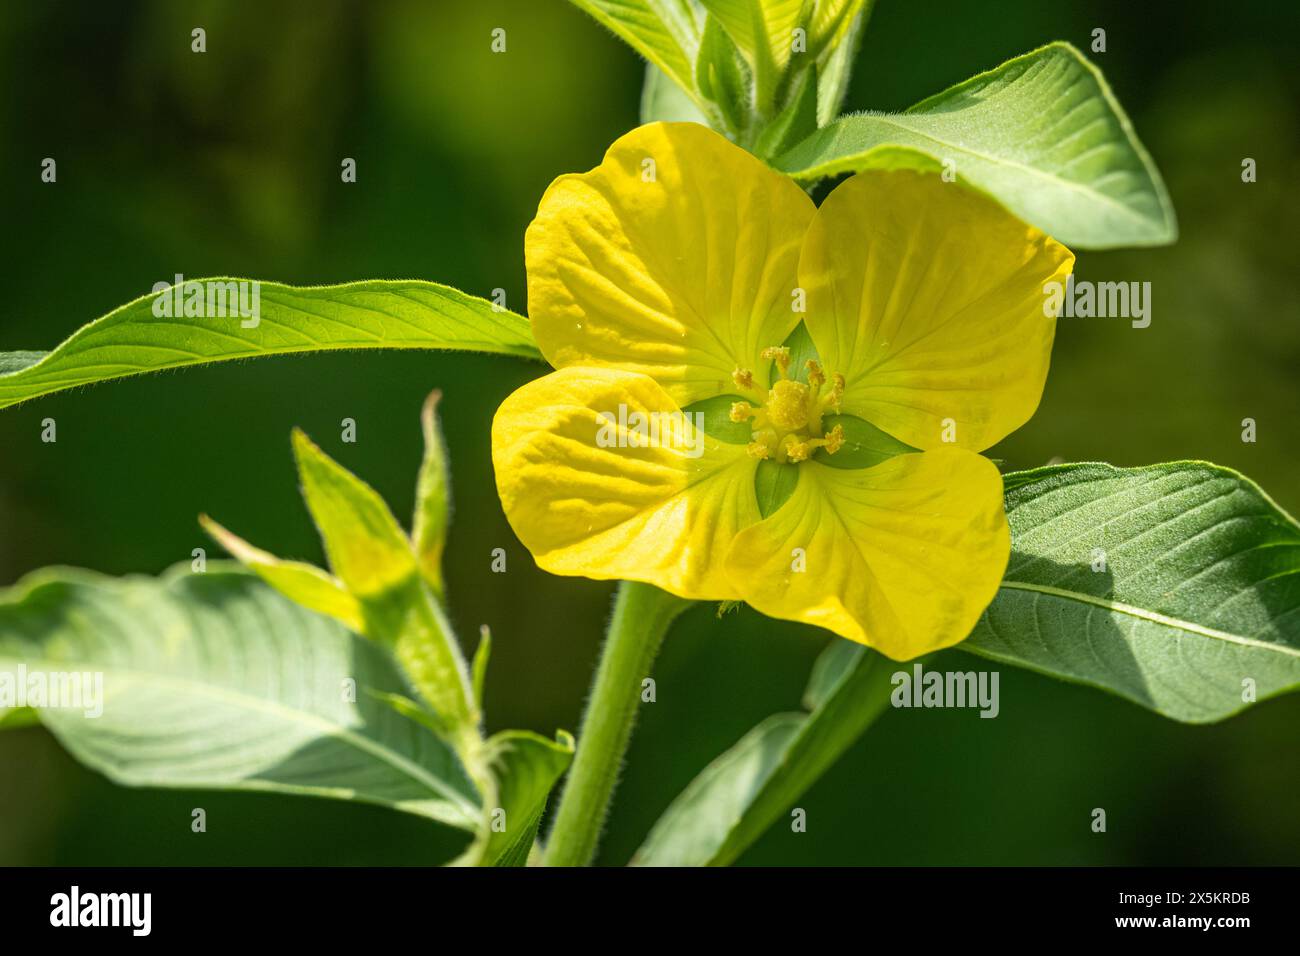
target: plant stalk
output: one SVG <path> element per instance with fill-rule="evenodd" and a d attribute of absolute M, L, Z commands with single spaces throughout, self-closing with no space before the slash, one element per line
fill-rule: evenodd
<path fill-rule="evenodd" d="M 621 582 L 579 736 L 576 751 L 546 848 L 545 863 L 551 866 L 585 866 L 593 860 L 641 700 L 642 682 L 649 674 L 671 621 L 691 603 L 649 585 L 633 582 Z"/>

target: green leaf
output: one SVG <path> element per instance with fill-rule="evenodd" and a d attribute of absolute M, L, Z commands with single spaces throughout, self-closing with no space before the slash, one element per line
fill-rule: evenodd
<path fill-rule="evenodd" d="M 736 45 L 757 69 L 766 63 L 778 73 L 784 70 L 791 58 L 794 28 L 800 26 L 806 0 L 701 0 L 701 4 L 726 30 Z"/>
<path fill-rule="evenodd" d="M 599 22 L 674 80 L 683 91 L 694 98 L 693 65 L 699 44 L 700 30 L 689 0 L 569 0 L 576 6 Z"/>
<path fill-rule="evenodd" d="M 0 595 L 0 673 L 102 673 L 102 715 L 89 718 L 84 708 L 41 707 L 39 719 L 77 760 L 124 785 L 285 792 L 380 804 L 471 831 L 479 824 L 479 797 L 450 747 L 434 734 L 374 699 L 370 692 L 400 693 L 406 686 L 388 655 L 331 621 L 288 602 L 251 574 L 212 563 L 206 573 L 191 573 L 187 564 L 160 578 L 109 578 L 86 571 L 40 570 Z"/>
<path fill-rule="evenodd" d="M 411 544 L 378 493 L 326 455 L 299 430 L 295 429 L 293 439 L 304 498 L 322 537 L 331 568 L 360 605 L 364 623 L 363 634 L 389 646 L 417 690 L 451 728 L 463 728 L 478 723 L 468 669 L 447 619 L 424 579 Z"/>
<path fill-rule="evenodd" d="M 796 79 L 787 104 L 765 128 L 756 140 L 753 151 L 762 159 L 781 154 L 817 129 L 817 84 L 814 70 L 803 70 Z"/>
<path fill-rule="evenodd" d="M 751 105 L 751 82 L 746 68 L 734 43 L 712 15 L 706 21 L 695 68 L 696 86 L 702 96 L 716 104 L 727 127 L 734 134 L 742 134 L 748 128 Z"/>
<path fill-rule="evenodd" d="M 412 539 L 421 570 L 436 594 L 441 597 L 445 591 L 441 564 L 451 509 L 450 488 L 450 471 L 446 448 L 437 420 L 437 405 L 441 398 L 441 391 L 434 390 L 427 398 L 422 411 L 421 421 L 424 440 L 424 454 L 418 478 Z"/>
<path fill-rule="evenodd" d="M 1251 481 L 1229 469 L 1202 462 L 1177 462 L 1141 468 L 1121 468 L 1094 463 L 1053 466 L 1007 476 L 1007 512 L 1012 532 L 1012 555 L 1002 588 L 968 640 L 959 646 L 992 659 L 1108 690 L 1169 717 L 1190 723 L 1220 720 L 1248 707 L 1248 689 L 1259 700 L 1300 686 L 1300 526 Z"/>
<path fill-rule="evenodd" d="M 200 515 L 199 524 L 229 553 L 279 592 L 304 607 L 333 618 L 355 633 L 363 633 L 364 623 L 360 605 L 340 581 L 313 565 L 301 562 L 283 560 L 250 544 L 205 515 Z"/>
<path fill-rule="evenodd" d="M 805 700 L 816 707 L 811 713 L 784 713 L 766 719 L 700 773 L 664 812 L 632 860 L 635 865 L 666 866 L 729 865 L 808 789 L 888 706 L 894 664 L 875 652 L 837 638 L 818 661 Z"/>
<path fill-rule="evenodd" d="M 472 687 L 475 701 L 481 712 L 483 708 L 486 674 L 491 654 L 491 632 L 489 627 L 485 624 L 480 626 L 480 639 L 475 651 L 472 662 Z"/>
<path fill-rule="evenodd" d="M 817 65 L 817 114 L 818 126 L 825 126 L 838 116 L 847 93 L 853 65 L 873 4 L 860 0 L 824 0 L 819 3 L 813 22 L 812 43 L 823 50 Z"/>
<path fill-rule="evenodd" d="M 489 808 L 487 838 L 480 865 L 509 866 L 526 866 L 549 794 L 572 760 L 575 742 L 570 734 L 560 730 L 554 742 L 528 731 L 506 731 L 494 735 L 487 741 L 486 754 L 497 788 L 499 807 Z"/>
<path fill-rule="evenodd" d="M 721 24 L 749 65 L 754 85 L 754 106 L 759 115 L 767 117 L 773 112 L 777 90 L 790 59 L 793 31 L 799 24 L 806 0 L 699 0 L 712 19 Z"/>
<path fill-rule="evenodd" d="M 51 352 L 0 352 L 0 408 L 72 387 L 150 372 L 234 359 L 341 349 L 428 349 L 478 351 L 541 359 L 527 320 L 487 301 L 438 284 L 419 281 L 367 281 L 334 286 L 292 287 L 275 283 L 260 283 L 258 316 L 254 328 L 236 312 L 225 317 L 159 317 L 154 308 L 170 291 L 146 294 L 82 328 Z M 246 281 L 224 278 L 191 280 L 202 284 Z"/>
<path fill-rule="evenodd" d="M 869 16 L 870 6 L 866 0 L 816 0 L 809 26 L 810 49 L 815 52 L 831 44 L 842 41 L 865 11 Z"/>
<path fill-rule="evenodd" d="M 880 147 L 906 147 L 955 164 L 957 178 L 991 194 L 1013 212 L 1068 245 L 1083 249 L 1168 244 L 1178 237 L 1174 211 L 1158 172 L 1099 70 L 1069 44 L 1057 42 L 1017 58 L 920 103 L 901 114 L 854 114 L 832 122 L 778 159 L 775 166 L 804 182 L 897 162 L 908 155 L 892 148 L 878 155 Z"/>
<path fill-rule="evenodd" d="M 827 702 L 843 680 L 852 672 L 863 652 L 862 646 L 848 640 L 834 638 L 814 663 L 802 701 L 803 708 L 813 712 Z"/>

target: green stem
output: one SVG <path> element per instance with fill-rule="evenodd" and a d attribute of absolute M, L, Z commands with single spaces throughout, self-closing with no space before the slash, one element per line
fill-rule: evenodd
<path fill-rule="evenodd" d="M 593 859 L 639 706 L 642 682 L 648 675 L 669 625 L 690 603 L 644 583 L 624 582 L 620 585 L 602 654 L 578 738 L 577 749 L 547 846 L 546 863 L 552 866 L 584 866 Z"/>

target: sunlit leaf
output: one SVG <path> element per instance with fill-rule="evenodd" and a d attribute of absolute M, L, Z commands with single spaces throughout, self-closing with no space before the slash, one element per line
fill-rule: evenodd
<path fill-rule="evenodd" d="M 425 349 L 485 352 L 540 359 L 528 321 L 487 301 L 436 283 L 416 281 L 367 281 L 334 286 L 294 287 L 268 282 L 258 283 L 258 316 L 244 319 L 237 311 L 219 317 L 205 305 L 206 316 L 156 316 L 158 297 L 171 295 L 170 290 L 145 295 L 84 326 L 51 352 L 0 352 L 0 408 L 65 389 L 144 373 L 235 359 L 346 349 Z M 223 278 L 191 280 L 204 286 L 249 281 Z"/>
<path fill-rule="evenodd" d="M 1004 662 L 1106 689 L 1169 717 L 1194 723 L 1220 720 L 1270 696 L 1300 687 L 1300 525 L 1252 482 L 1232 470 L 1201 462 L 1178 462 L 1139 468 L 1118 468 L 1103 464 L 1068 464 L 1007 475 L 1007 512 L 1012 531 L 1012 555 L 1001 590 L 969 639 L 959 647 Z"/>
<path fill-rule="evenodd" d="M 1168 244 L 1178 237 L 1175 215 L 1160 175 L 1099 70 L 1067 43 L 1053 43 L 948 89 L 899 114 L 862 113 L 842 117 L 819 130 L 775 161 L 776 167 L 805 182 L 870 168 L 893 167 L 910 156 L 921 169 L 949 162 L 958 179 L 991 194 L 1013 212 L 1071 247 L 1098 248 Z"/>

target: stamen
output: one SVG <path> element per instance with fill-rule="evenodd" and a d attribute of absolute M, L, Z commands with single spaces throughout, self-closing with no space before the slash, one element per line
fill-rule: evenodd
<path fill-rule="evenodd" d="M 795 462 L 807 460 L 817 448 L 824 448 L 828 455 L 834 455 L 843 445 L 845 440 L 842 426 L 837 424 L 825 438 L 812 438 L 801 441 L 795 440 L 793 436 L 786 436 L 785 448 L 790 461 Z"/>
<path fill-rule="evenodd" d="M 761 356 L 764 360 L 775 361 L 778 367 L 779 376 L 783 379 L 788 379 L 788 373 L 791 362 L 789 347 L 774 346 L 763 349 Z"/>
<path fill-rule="evenodd" d="M 755 459 L 762 460 L 769 459 L 777 445 L 778 437 L 773 429 L 764 428 L 753 433 L 753 439 L 747 447 L 748 454 Z"/>
<path fill-rule="evenodd" d="M 806 367 L 808 371 L 808 381 L 810 386 L 815 390 L 820 388 L 826 381 L 825 374 L 819 363 L 816 360 L 810 359 L 806 361 Z"/>
<path fill-rule="evenodd" d="M 825 401 L 826 406 L 832 408 L 837 412 L 839 412 L 846 384 L 843 374 L 836 373 L 834 376 L 832 389 Z"/>
<path fill-rule="evenodd" d="M 824 413 L 839 412 L 846 384 L 842 374 L 831 375 L 832 387 L 826 392 L 828 377 L 819 360 L 809 359 L 804 362 L 807 373 L 806 383 L 792 378 L 790 372 L 792 359 L 789 347 L 775 346 L 761 350 L 761 359 L 776 364 L 779 376 L 770 386 L 763 400 L 732 403 L 729 416 L 734 423 L 749 421 L 753 435 L 747 451 L 753 458 L 795 463 L 807 460 L 821 447 L 829 454 L 837 453 L 845 443 L 843 428 L 839 424 L 824 435 L 822 421 Z M 758 392 L 751 371 L 737 368 L 732 377 L 740 387 Z"/>
<path fill-rule="evenodd" d="M 806 460 L 811 454 L 814 449 L 814 441 L 799 441 L 791 435 L 787 435 L 785 443 L 785 452 L 789 461 L 797 463 Z"/>

